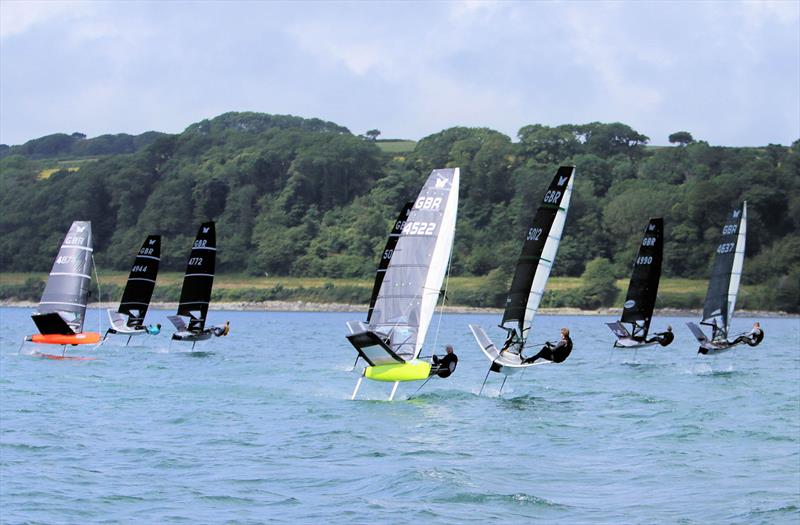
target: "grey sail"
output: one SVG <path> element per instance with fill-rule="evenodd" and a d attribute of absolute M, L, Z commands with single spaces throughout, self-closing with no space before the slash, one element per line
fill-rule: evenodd
<path fill-rule="evenodd" d="M 370 331 L 383 334 L 389 339 L 391 350 L 405 360 L 417 357 L 421 348 L 438 300 L 442 283 L 447 269 L 455 230 L 459 181 L 459 168 L 433 170 L 416 200 L 404 224 L 378 293 L 369 323 Z"/>
<path fill-rule="evenodd" d="M 74 221 L 60 248 L 50 273 L 36 313 L 32 316 L 34 321 L 42 334 L 63 333 L 59 328 L 65 323 L 73 333 L 79 333 L 83 331 L 86 307 L 90 293 L 92 262 L 92 236 L 91 223 L 87 221 Z M 63 322 L 53 318 L 56 314 Z"/>

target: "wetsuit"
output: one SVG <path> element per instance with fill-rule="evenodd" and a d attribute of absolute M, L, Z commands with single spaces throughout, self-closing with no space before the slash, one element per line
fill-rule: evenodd
<path fill-rule="evenodd" d="M 658 342 L 662 346 L 667 347 L 674 339 L 674 334 L 670 331 L 666 331 L 664 332 L 655 334 L 653 338 L 647 340 L 646 343 Z"/>
<path fill-rule="evenodd" d="M 757 346 L 764 338 L 764 334 L 763 330 L 759 329 L 753 329 L 750 333 L 737 337 L 734 343 L 744 342 L 750 346 Z"/>
<path fill-rule="evenodd" d="M 432 368 L 432 372 L 442 378 L 447 378 L 455 371 L 457 364 L 458 358 L 454 353 L 450 353 L 441 358 L 435 355 L 432 358 L 435 368 Z"/>
<path fill-rule="evenodd" d="M 523 364 L 530 364 L 541 358 L 557 363 L 565 361 L 572 351 L 573 345 L 570 338 L 566 337 L 565 339 L 561 339 L 557 344 L 553 345 L 551 343 L 547 343 L 537 355 L 527 358 L 522 361 Z"/>

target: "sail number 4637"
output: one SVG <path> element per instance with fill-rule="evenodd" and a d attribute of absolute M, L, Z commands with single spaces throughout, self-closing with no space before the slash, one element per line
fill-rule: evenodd
<path fill-rule="evenodd" d="M 719 245 L 716 251 L 719 254 L 723 254 L 732 252 L 735 248 L 735 243 L 730 242 L 732 243 L 723 243 Z"/>

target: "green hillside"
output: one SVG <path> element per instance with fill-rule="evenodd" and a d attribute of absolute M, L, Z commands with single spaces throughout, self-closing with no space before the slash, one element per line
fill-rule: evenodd
<path fill-rule="evenodd" d="M 748 200 L 749 226 L 744 281 L 749 286 L 751 307 L 797 310 L 800 299 L 800 144 L 731 149 L 683 139 L 676 147 L 647 148 L 648 138 L 621 123 L 523 127 L 514 139 L 488 128 L 450 128 L 415 142 L 371 140 L 355 136 L 342 126 L 317 119 L 250 113 L 229 113 L 191 125 L 178 135 L 151 133 L 137 141 L 122 140 L 106 152 L 83 144 L 97 139 L 41 140 L 1 149 L 0 243 L 3 272 L 47 272 L 55 250 L 72 220 L 92 220 L 96 261 L 101 268 L 124 271 L 146 233 L 164 234 L 163 268 L 180 272 L 198 224 L 207 219 L 217 220 L 220 273 L 369 281 L 390 224 L 403 202 L 413 198 L 432 168 L 459 166 L 463 176 L 452 274 L 457 277 L 484 276 L 487 288 L 462 302 L 495 304 L 505 288 L 520 247 L 520 238 L 558 164 L 574 164 L 578 167 L 573 198 L 554 276 L 579 278 L 594 259 L 595 278 L 626 279 L 641 231 L 650 216 L 666 217 L 665 276 L 706 280 L 723 217 L 741 200 Z M 587 302 L 588 288 L 552 299 L 558 304 L 586 306 L 620 300 L 604 293 Z"/>

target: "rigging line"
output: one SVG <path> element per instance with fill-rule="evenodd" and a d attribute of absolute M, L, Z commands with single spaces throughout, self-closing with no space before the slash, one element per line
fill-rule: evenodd
<path fill-rule="evenodd" d="M 429 376 L 423 383 L 412 395 L 407 398 L 407 401 L 412 399 L 427 383 L 433 376 L 435 374 L 433 374 Z"/>
<path fill-rule="evenodd" d="M 97 283 L 98 297 L 98 303 L 102 302 L 102 298 L 100 286 L 99 276 L 97 271 L 97 267 L 94 258 L 93 251 L 91 255 L 92 265 L 94 270 L 96 283 Z M 102 332 L 102 316 L 99 312 L 103 309 L 98 306 L 98 333 Z"/>
<path fill-rule="evenodd" d="M 453 251 L 451 246 L 450 256 L 448 260 L 448 265 L 446 277 L 445 282 L 444 294 L 442 298 L 442 303 L 440 307 L 440 311 L 437 326 L 436 333 L 434 341 L 434 353 L 438 346 L 438 339 L 443 315 L 443 311 L 447 296 L 447 292 L 449 283 L 449 278 L 452 260 L 452 253 Z"/>

